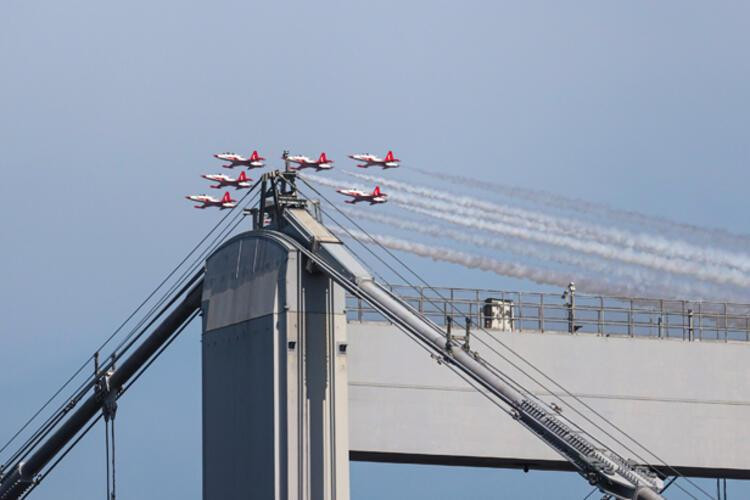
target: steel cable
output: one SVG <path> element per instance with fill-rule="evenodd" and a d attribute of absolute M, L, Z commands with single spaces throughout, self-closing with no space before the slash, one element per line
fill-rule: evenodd
<path fill-rule="evenodd" d="M 498 377 L 519 392 L 547 407 L 551 412 L 554 411 L 546 402 L 529 390 L 510 378 L 486 359 L 482 359 L 482 363 Z M 568 419 L 566 419 L 573 427 L 593 440 L 602 446 L 607 447 L 603 442 L 588 432 L 575 422 Z M 329 218 L 346 233 L 361 244 L 363 244 L 331 215 L 326 213 Z M 389 268 L 414 289 L 418 288 L 389 266 Z M 404 306 L 408 308 L 417 315 L 422 314 L 418 311 L 414 310 L 412 306 L 406 302 L 402 302 Z M 513 364 L 518 370 L 532 380 L 537 381 L 517 365 Z M 430 301 L 432 305 L 436 304 Z"/>
<path fill-rule="evenodd" d="M 651 451 L 611 422 L 606 419 L 599 413 L 547 375 L 534 365 L 508 346 L 492 336 L 483 328 L 479 325 L 476 326 L 482 331 L 545 378 L 549 380 L 556 386 L 610 425 L 615 429 L 675 473 L 675 476 L 682 477 L 689 483 L 704 494 L 709 498 L 714 498 L 693 481 L 679 473 L 674 467 L 670 466 Z M 448 303 L 446 299 L 433 287 L 420 276 L 412 270 L 400 259 L 380 243 L 358 224 L 320 192 L 302 177 L 300 178 L 305 184 L 308 187 L 335 209 L 379 247 L 439 297 Z M 346 231 L 354 240 L 359 242 L 365 249 L 376 257 L 379 261 L 385 265 L 401 279 L 405 281 L 411 287 L 418 291 L 418 287 L 406 279 L 372 251 L 369 247 L 360 241 L 348 231 Z M 552 396 L 581 416 L 587 418 L 574 407 L 557 396 L 548 390 Z M 603 431 L 609 438 L 613 439 L 620 444 L 610 433 Z M 626 447 L 629 451 L 645 462 L 639 455 Z M 452 304 L 453 309 L 460 314 L 461 314 Z M 433 305 L 437 306 L 434 302 L 430 301 Z M 687 491 L 683 490 L 689 495 L 692 497 Z M 676 485 L 682 489 L 680 485 Z M 340 227 L 342 226 L 336 222 Z"/>
<path fill-rule="evenodd" d="M 101 411 L 76 438 L 56 460 L 42 473 L 36 478 L 30 488 L 24 494 L 21 498 L 25 499 L 57 466 L 92 428 L 97 422 L 103 418 L 104 414 Z M 117 396 L 118 400 L 126 393 L 137 379 L 140 378 L 145 371 L 184 330 L 193 320 L 200 311 L 196 310 L 180 327 L 160 349 L 155 353 L 138 373 L 132 378 L 128 384 L 121 389 Z"/>
<path fill-rule="evenodd" d="M 411 287 L 418 291 L 418 288 L 381 258 L 375 254 L 355 236 L 349 231 L 331 215 L 321 208 L 321 211 L 325 213 L 329 218 L 333 222 L 353 239 L 356 241 L 372 254 L 382 263 L 387 266 L 390 270 Z M 487 360 L 482 360 L 494 368 L 497 374 L 499 374 L 519 391 L 526 394 L 530 397 L 535 399 L 545 406 L 549 405 L 530 391 L 514 381 L 510 381 L 510 379 L 495 367 L 488 363 Z M 404 305 L 410 309 L 416 314 L 422 314 L 418 311 L 414 310 L 410 304 L 404 302 Z M 518 367 L 516 368 L 524 374 L 533 379 L 529 374 Z M 594 436 L 588 435 L 593 439 L 603 445 L 604 444 L 597 440 Z M 438 305 L 428 299 L 428 302 L 437 307 Z M 360 228 L 363 233 L 368 234 L 365 231 Z M 329 200 L 325 200 L 330 204 L 332 204 Z M 585 430 L 578 428 L 583 432 L 585 432 Z M 344 244 L 348 249 L 349 247 L 345 243 Z M 376 272 L 376 275 L 383 279 Z M 323 194 L 317 193 L 321 196 Z"/>
<path fill-rule="evenodd" d="M 26 499 L 29 495 L 68 454 L 93 427 L 99 420 L 103 418 L 103 414 L 100 413 L 96 418 L 89 423 L 89 424 L 76 438 L 45 472 L 37 476 L 29 489 L 25 492 L 21 498 L 21 500 Z"/>
<path fill-rule="evenodd" d="M 180 262 L 138 306 L 99 347 L 96 352 L 98 352 L 110 342 L 122 329 L 165 284 L 226 220 L 234 212 L 233 222 L 238 215 L 242 215 L 242 210 L 234 210 L 242 205 L 245 199 L 254 191 L 261 181 L 257 181 L 243 196 L 234 208 L 222 217 Z M 67 406 L 76 403 L 81 398 L 81 393 L 89 389 L 96 375 L 92 374 L 84 380 L 74 392 L 75 396 L 64 401 L 41 426 L 6 462 L 6 467 L 21 458 L 47 434 L 67 412 L 62 410 Z M 22 426 L 0 449 L 0 452 L 4 451 L 82 371 L 94 356 L 89 356 L 74 373 Z M 115 350 L 116 353 L 141 327 L 178 287 L 190 273 L 191 265 L 182 275 L 131 331 Z M 213 248 L 220 237 L 226 233 L 226 228 L 212 242 L 207 249 Z M 199 261 L 206 254 L 206 249 L 194 263 Z M 232 222 L 227 227 L 231 226 L 230 232 L 236 227 L 236 223 L 231 227 Z M 132 347 L 132 341 L 127 347 Z M 143 334 L 142 330 L 138 337 Z"/>

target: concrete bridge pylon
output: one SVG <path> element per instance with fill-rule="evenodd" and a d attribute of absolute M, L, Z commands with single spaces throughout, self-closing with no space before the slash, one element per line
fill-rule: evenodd
<path fill-rule="evenodd" d="M 203 321 L 202 352 L 203 376 L 203 500 L 226 500 L 256 498 L 283 500 L 349 500 L 349 466 L 346 323 L 344 290 L 327 276 L 305 265 L 302 257 L 292 246 L 261 231 L 242 233 L 225 244 L 207 259 L 202 301 Z"/>

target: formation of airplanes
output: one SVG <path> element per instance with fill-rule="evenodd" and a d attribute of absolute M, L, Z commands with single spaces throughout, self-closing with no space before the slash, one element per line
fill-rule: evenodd
<path fill-rule="evenodd" d="M 289 155 L 285 152 L 282 158 L 285 162 L 289 170 L 296 171 L 312 168 L 317 172 L 332 169 L 334 161 L 327 158 L 326 153 L 322 152 L 317 160 L 303 155 Z M 225 168 L 243 167 L 249 169 L 265 167 L 265 158 L 259 155 L 258 151 L 254 150 L 247 158 L 239 154 L 227 152 L 214 154 L 215 158 L 229 163 L 221 165 Z M 202 178 L 214 182 L 210 187 L 216 189 L 234 188 L 236 190 L 252 188 L 252 179 L 248 177 L 243 169 L 236 179 L 224 174 L 201 174 Z M 360 168 L 381 167 L 383 170 L 400 167 L 400 159 L 394 157 L 393 152 L 389 150 L 383 158 L 373 154 L 367 153 L 352 154 L 348 157 L 362 163 L 356 165 Z M 367 192 L 356 189 L 337 189 L 338 193 L 352 198 L 344 201 L 350 204 L 355 204 L 359 202 L 367 202 L 371 205 L 384 203 L 388 201 L 388 195 L 380 191 L 379 185 L 371 192 Z M 215 207 L 221 210 L 233 208 L 237 205 L 237 201 L 231 198 L 230 192 L 226 191 L 221 200 L 205 194 L 185 196 L 188 200 L 198 203 L 195 208 L 203 209 L 211 207 Z"/>

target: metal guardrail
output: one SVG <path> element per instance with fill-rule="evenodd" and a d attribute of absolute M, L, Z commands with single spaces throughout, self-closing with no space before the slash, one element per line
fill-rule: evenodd
<path fill-rule="evenodd" d="M 473 323 L 500 330 L 519 332 L 529 331 L 540 332 L 551 331 L 604 336 L 667 338 L 689 341 L 750 341 L 750 304 L 641 298 L 597 296 L 575 293 L 575 288 L 568 288 L 564 294 L 521 292 L 481 289 L 413 287 L 405 285 L 386 285 L 395 293 L 417 310 L 439 325 L 446 326 L 449 315 L 459 324 L 463 324 L 463 317 L 470 318 Z M 347 294 L 347 318 L 349 322 L 387 321 L 364 301 Z M 502 321 L 492 320 L 492 310 L 487 308 L 489 298 L 495 306 L 495 312 L 502 308 Z"/>

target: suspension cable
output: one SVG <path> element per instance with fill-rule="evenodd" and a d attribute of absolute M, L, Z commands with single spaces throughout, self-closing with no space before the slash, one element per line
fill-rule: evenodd
<path fill-rule="evenodd" d="M 23 458 L 28 451 L 38 444 L 62 418 L 80 399 L 91 386 L 95 375 L 91 375 L 82 382 L 75 392 L 76 395 L 62 402 L 35 433 L 30 436 L 22 446 L 5 464 L 11 464 Z M 201 262 L 207 251 L 211 251 L 228 234 L 242 221 L 241 217 L 236 223 L 228 225 L 211 243 L 162 297 L 160 301 L 153 305 L 149 311 L 131 331 L 125 339 L 117 346 L 115 359 L 128 350 L 133 344 L 161 314 L 154 318 L 145 329 L 141 330 L 137 337 L 127 345 L 125 349 L 120 351 L 122 347 L 185 280 L 195 266 Z M 96 353 L 108 344 L 135 315 L 196 251 L 224 222 L 228 217 L 234 213 L 233 221 L 243 214 L 242 210 L 233 209 L 226 213 L 221 219 L 180 262 L 108 338 L 101 345 Z M 89 357 L 86 361 L 24 424 L 4 445 L 0 452 L 7 448 L 71 382 L 96 354 Z M 253 200 L 258 194 L 255 190 L 261 181 L 257 181 L 244 195 L 234 208 L 240 207 L 249 195 L 254 192 Z M 225 230 L 229 227 L 229 233 Z"/>
<path fill-rule="evenodd" d="M 543 376 L 568 395 L 608 423 L 615 429 L 655 458 L 669 469 L 675 472 L 675 476 L 683 477 L 690 484 L 709 498 L 714 498 L 693 481 L 679 473 L 675 468 L 669 465 L 662 459 L 614 424 L 606 419 L 589 405 L 573 394 L 526 359 L 501 341 L 493 337 L 480 325 L 475 326 L 493 339 L 510 352 Z M 408 266 L 392 252 L 373 237 L 357 223 L 302 177 L 300 177 L 304 183 L 356 227 L 379 247 L 439 297 L 448 303 L 447 299 Z M 368 252 L 372 254 L 400 278 L 418 292 L 418 288 L 389 265 L 366 245 L 344 228 L 343 228 L 353 239 L 361 244 Z M 549 390 L 550 394 L 563 404 L 571 408 L 576 413 L 586 418 L 583 414 L 574 407 Z M 648 465 L 644 459 L 627 447 L 616 441 L 641 460 Z M 612 435 L 597 426 L 606 435 L 612 439 L 617 440 Z M 456 309 L 455 305 L 451 303 L 451 307 L 459 314 L 463 314 Z M 338 225 L 342 227 L 330 214 L 326 214 Z M 434 302 L 427 298 L 431 304 L 437 306 Z M 677 486 L 682 489 L 679 483 Z"/>
<path fill-rule="evenodd" d="M 519 371 L 541 387 L 548 393 L 563 404 L 569 407 L 577 414 L 600 430 L 607 436 L 642 460 L 644 464 L 653 469 L 641 456 L 567 402 L 563 400 L 551 390 L 522 368 L 494 349 L 479 337 L 474 337 L 480 342 Z M 532 392 L 511 379 L 486 359 L 482 359 L 483 364 L 502 380 L 520 392 L 540 403 L 545 407 L 549 407 L 548 403 Z M 605 448 L 610 448 L 598 438 L 583 428 L 575 421 L 566 418 L 568 423 L 591 439 Z M 325 214 L 353 239 L 363 245 L 357 237 L 353 235 L 330 215 Z M 697 498 L 677 483 L 677 487 L 690 497 L 697 500 Z M 403 303 L 416 314 L 422 314 L 414 309 L 410 304 Z M 665 463 L 666 467 L 672 469 L 678 476 L 684 477 L 671 466 Z M 406 280 L 409 286 L 419 292 L 418 287 Z M 709 498 L 713 498 L 698 486 L 695 486 Z M 436 307 L 438 306 L 427 297 L 427 302 Z M 627 434 L 623 433 L 626 437 L 640 444 Z M 483 328 L 477 325 L 480 330 L 489 335 Z M 647 448 L 647 453 L 657 456 Z M 695 484 L 691 480 L 685 477 L 686 481 Z M 460 314 L 462 313 L 453 306 L 454 310 Z M 549 409 L 554 411 L 554 407 Z"/>
<path fill-rule="evenodd" d="M 553 411 L 555 410 L 549 407 L 549 404 L 538 396 L 517 382 L 511 379 L 486 359 L 481 360 L 489 370 L 501 379 L 519 392 L 536 401 Z M 603 447 L 607 447 L 601 440 L 591 434 L 574 421 L 567 420 L 575 428 Z M 523 374 L 546 389 L 546 388 L 524 370 L 506 358 L 499 354 L 503 358 Z M 346 233 L 357 242 L 363 244 L 332 216 L 328 213 L 325 214 Z M 399 273 L 387 264 L 381 260 L 390 269 L 414 289 L 418 291 L 417 287 L 411 283 Z M 414 310 L 410 304 L 404 302 L 404 305 L 410 309 L 416 314 L 420 314 L 419 311 Z M 429 303 L 437 307 L 437 305 L 428 298 Z M 321 207 L 321 211 L 326 212 Z M 602 430 L 606 435 L 606 431 Z M 347 248 L 349 247 L 344 243 Z M 548 392 L 552 392 L 547 389 Z"/>
<path fill-rule="evenodd" d="M 27 498 L 30 494 L 56 467 L 68 454 L 95 425 L 103 416 L 101 413 L 93 420 L 88 425 L 76 438 L 45 472 L 37 476 L 29 489 L 25 492 L 21 498 L 23 500 Z"/>
<path fill-rule="evenodd" d="M 155 305 L 154 308 L 159 307 L 182 283 L 190 275 L 202 264 L 206 256 L 212 253 L 238 225 L 242 220 L 242 212 L 238 211 L 228 224 L 212 241 L 194 260 L 192 264 L 186 269 L 176 283 L 173 284 L 160 303 Z M 123 353 L 128 351 L 139 337 L 143 335 L 144 331 L 143 329 L 135 338 L 131 339 L 135 329 L 117 346 L 115 350 L 117 357 L 121 357 Z M 248 204 L 252 204 L 258 193 L 249 200 Z"/>
<path fill-rule="evenodd" d="M 548 403 L 543 400 L 532 392 L 508 377 L 504 373 L 498 369 L 487 360 L 481 361 L 497 376 L 521 393 L 537 401 L 545 407 L 549 407 Z M 568 422 L 581 432 L 585 434 L 600 445 L 606 447 L 599 439 L 592 435 L 575 422 L 568 420 Z M 357 242 L 366 247 L 330 214 L 325 213 L 332 221 Z M 416 286 L 411 283 L 387 263 L 375 255 L 382 262 L 392 271 L 413 288 L 418 291 Z M 513 365 L 522 373 L 533 380 L 535 379 L 521 368 Z M 419 311 L 414 310 L 410 304 L 406 303 L 403 304 L 416 314 L 420 314 Z M 431 304 L 437 306 L 436 304 L 428 299 Z M 321 211 L 326 212 L 321 207 Z M 350 247 L 344 243 L 347 248 Z M 549 408 L 551 412 L 554 409 Z"/>
<path fill-rule="evenodd" d="M 330 214 L 325 211 L 322 207 L 321 210 L 326 215 L 344 232 L 374 255 L 379 261 L 385 265 L 412 288 L 419 292 L 418 288 L 414 285 L 406 278 L 384 261 L 365 245 Z M 548 406 L 548 404 L 530 391 L 516 382 L 511 380 L 495 367 L 490 364 L 487 360 L 482 360 L 494 369 L 497 375 L 502 377 L 507 382 L 521 392 L 537 400 L 545 406 Z M 516 365 L 512 365 L 522 373 L 533 380 L 533 378 L 521 368 Z M 406 303 L 404 305 L 416 313 L 420 315 L 419 311 L 414 310 L 410 304 Z M 427 297 L 428 302 L 437 308 L 437 305 Z M 599 440 L 589 434 L 590 437 L 603 445 Z M 346 247 L 353 251 L 347 244 L 342 242 Z M 363 234 L 367 234 L 366 232 L 360 229 Z M 587 431 L 579 428 L 583 432 Z M 326 199 L 330 204 L 331 202 Z"/>
<path fill-rule="evenodd" d="M 112 449 L 111 460 L 111 482 L 112 486 L 110 499 L 109 497 L 108 500 L 115 500 L 116 496 L 116 473 L 115 466 L 116 460 L 115 437 L 115 420 L 114 415 L 109 423 L 111 434 L 111 445 Z"/>
<path fill-rule="evenodd" d="M 647 461 L 641 457 L 638 453 L 632 450 L 618 440 L 608 432 L 592 421 L 573 406 L 567 403 L 523 369 L 490 347 L 481 338 L 477 337 L 478 341 L 486 346 L 530 379 L 535 382 L 548 392 L 553 397 L 565 405 L 569 407 L 575 412 L 600 430 L 609 437 L 639 458 L 648 466 Z M 521 392 L 538 401 L 545 406 L 550 406 L 544 401 L 524 387 L 507 378 L 506 376 L 487 360 L 483 360 L 486 366 L 495 374 Z M 326 215 L 353 239 L 372 253 L 358 238 L 336 221 L 334 217 L 327 213 Z M 594 441 L 606 447 L 600 440 L 581 427 L 576 422 L 569 420 L 567 421 Z M 672 467 L 662 461 L 665 466 L 676 472 L 677 476 L 684 477 L 687 481 L 709 497 L 713 498 L 701 488 L 688 478 L 683 476 Z M 391 268 L 391 270 L 405 281 L 405 283 L 419 293 L 419 288 L 415 285 L 407 280 L 405 280 L 401 274 Z M 657 458 L 660 458 L 652 452 L 641 445 L 633 438 L 622 431 L 621 432 L 628 438 L 643 448 L 649 453 Z M 432 290 L 447 303 L 447 299 L 443 297 L 431 286 L 422 280 L 428 288 Z M 679 484 L 676 486 L 692 498 L 696 500 L 696 497 L 686 490 Z M 486 330 L 477 324 L 478 329 L 487 334 L 494 340 L 495 340 Z M 379 242 L 373 238 L 365 231 L 360 228 L 361 232 L 379 244 Z M 428 296 L 426 299 L 432 306 L 439 307 Z M 528 364 L 528 362 L 516 353 L 513 353 Z M 408 267 L 399 260 L 401 264 L 414 274 Z M 464 314 L 458 310 L 452 305 L 453 309 L 460 314 Z M 414 310 L 409 304 L 405 304 L 418 314 L 420 313 Z M 653 469 L 653 465 L 648 467 Z M 530 365 L 538 371 L 533 365 Z M 546 378 L 550 378 L 545 375 Z"/>
<path fill-rule="evenodd" d="M 109 492 L 111 491 L 109 487 L 109 423 L 105 419 L 104 424 L 104 462 L 105 472 L 107 479 L 107 493 L 106 500 L 109 500 Z"/>
<path fill-rule="evenodd" d="M 70 383 L 73 379 L 79 375 L 93 357 L 93 355 L 86 359 L 86 360 L 61 387 L 57 389 L 54 393 L 16 432 L 0 449 L 0 455 L 31 423 Z"/>
<path fill-rule="evenodd" d="M 24 446 L 14 454 L 9 463 L 20 460 L 44 438 L 57 424 L 77 403 L 85 394 L 88 390 L 96 384 L 97 378 L 92 375 L 92 378 L 88 379 L 81 384 L 77 390 L 77 393 L 68 402 L 61 406 L 57 413 L 50 416 L 43 426 L 33 435 L 29 439 Z M 163 315 L 170 306 L 179 298 L 176 295 L 159 314 L 151 320 L 144 330 L 150 328 L 157 319 Z M 106 372 L 112 365 L 116 359 L 114 353 L 109 362 L 98 370 L 98 373 Z M 190 286 L 191 281 L 186 286 Z"/>
<path fill-rule="evenodd" d="M 104 418 L 104 413 L 100 412 L 87 426 L 65 450 L 45 471 L 37 476 L 29 489 L 23 494 L 22 500 L 27 498 L 32 491 L 45 479 L 95 425 Z M 130 388 L 133 384 L 145 371 L 164 351 L 184 330 L 200 312 L 196 309 L 188 318 L 176 331 L 170 338 L 131 380 L 127 385 L 123 387 L 117 395 L 117 399 L 121 398 Z"/>
<path fill-rule="evenodd" d="M 109 422 L 105 417 L 105 425 L 104 429 L 105 441 L 105 459 L 106 481 L 106 500 L 110 499 L 111 490 L 110 485 L 110 457 L 109 434 Z"/>
<path fill-rule="evenodd" d="M 210 236 L 224 221 L 231 214 L 231 211 L 223 216 L 213 227 L 193 248 L 148 295 L 95 351 L 96 352 L 101 351 L 143 307 L 190 257 Z M 88 362 L 92 359 L 93 355 L 87 358 L 73 374 L 24 424 L 0 449 L 1 454 L 31 423 L 64 389 L 88 364 Z M 259 180 L 243 197 L 238 204 L 248 195 L 253 191 L 258 184 Z"/>

